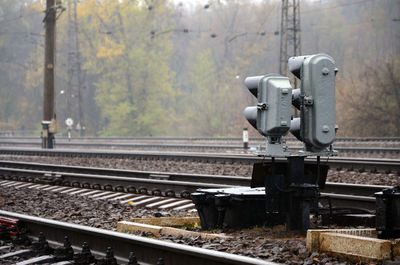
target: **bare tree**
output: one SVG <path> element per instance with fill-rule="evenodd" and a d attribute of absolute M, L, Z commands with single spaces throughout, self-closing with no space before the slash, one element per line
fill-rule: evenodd
<path fill-rule="evenodd" d="M 400 61 L 398 57 L 381 62 L 376 62 L 366 65 L 364 69 L 356 78 L 352 78 L 345 83 L 344 90 L 341 94 L 343 104 L 338 111 L 339 119 L 344 126 L 344 131 L 355 136 L 400 136 Z"/>

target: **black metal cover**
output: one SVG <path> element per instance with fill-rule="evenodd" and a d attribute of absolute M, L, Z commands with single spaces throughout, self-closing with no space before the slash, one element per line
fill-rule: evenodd
<path fill-rule="evenodd" d="M 313 184 L 317 184 L 320 189 L 324 188 L 329 167 L 328 165 L 324 164 L 320 164 L 320 172 L 318 180 L 317 178 L 318 174 L 317 173 L 318 168 L 316 164 L 307 161 L 304 164 L 304 183 Z M 267 175 L 271 174 L 272 170 L 272 165 L 271 161 L 267 161 L 262 163 L 254 163 L 252 176 L 251 183 L 252 188 L 265 186 L 264 180 Z M 285 182 L 285 186 L 289 186 L 291 183 L 295 183 L 299 181 L 293 179 L 294 176 L 290 177 L 290 168 L 287 161 L 275 161 L 274 169 L 276 175 L 282 175 L 282 182 Z"/>
<path fill-rule="evenodd" d="M 202 228 L 209 230 L 217 228 L 242 228 L 249 227 L 266 223 L 270 225 L 283 223 L 285 218 L 278 218 L 281 216 L 268 215 L 265 209 L 266 199 L 265 192 L 265 188 L 258 188 L 236 187 L 235 188 L 219 189 L 199 189 L 197 193 L 192 193 L 192 198 L 200 217 Z"/>
<path fill-rule="evenodd" d="M 392 188 L 383 190 L 383 191 L 375 193 L 376 201 L 376 229 L 378 232 L 378 238 L 396 238 L 400 237 L 400 185 Z"/>

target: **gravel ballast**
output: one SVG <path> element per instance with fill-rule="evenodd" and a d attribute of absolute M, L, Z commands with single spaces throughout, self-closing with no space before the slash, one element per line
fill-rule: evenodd
<path fill-rule="evenodd" d="M 127 159 L 98 158 L 64 157 L 28 156 L 20 156 L 0 155 L 0 160 L 21 161 L 52 164 L 93 167 L 112 168 L 134 170 L 147 171 L 168 172 L 218 175 L 241 176 L 251 177 L 252 173 L 252 165 L 212 163 L 185 161 L 157 160 Z M 384 185 L 391 186 L 400 185 L 400 175 L 393 173 L 377 173 L 350 171 L 340 170 L 342 171 L 333 170 L 329 170 L 328 174 L 327 181 L 359 184 L 376 185 Z"/>
<path fill-rule="evenodd" d="M 185 211 L 161 211 L 152 209 L 140 208 L 109 201 L 97 200 L 82 197 L 42 191 L 31 189 L 20 189 L 0 187 L 0 209 L 20 213 L 67 222 L 111 230 L 115 230 L 117 221 L 128 220 L 135 217 L 149 217 L 174 216 L 178 217 L 189 216 L 198 216 L 195 212 L 189 213 Z M 344 265 L 353 263 L 329 257 L 322 253 L 309 253 L 305 246 L 305 239 L 302 235 L 291 232 L 286 232 L 284 226 L 278 226 L 273 228 L 265 227 L 259 227 L 237 231 L 213 231 L 217 232 L 224 232 L 233 238 L 227 239 L 204 239 L 192 236 L 182 237 L 164 236 L 159 239 L 177 243 L 253 257 L 285 264 L 321 264 Z M 148 233 L 140 233 L 141 236 L 153 237 Z"/>
<path fill-rule="evenodd" d="M 197 213 L 189 213 L 185 211 L 163 211 L 152 209 L 134 207 L 115 202 L 89 199 L 89 198 L 42 191 L 0 187 L 0 208 L 4 210 L 67 222 L 106 229 L 115 230 L 118 221 L 126 221 L 136 217 L 172 217 L 197 216 Z M 204 239 L 197 237 L 182 237 L 164 236 L 159 239 L 183 244 L 248 256 L 281 263 L 292 264 L 353 264 L 346 261 L 333 258 L 321 253 L 310 253 L 306 250 L 304 237 L 299 234 L 286 232 L 284 227 L 269 228 L 264 226 L 251 229 L 236 231 L 217 231 L 232 236 L 232 239 Z M 210 163 L 181 161 L 128 159 L 50 157 L 1 155 L 0 159 L 41 163 L 78 166 L 112 168 L 148 171 L 190 173 L 241 176 L 251 177 L 252 171 L 252 165 Z M 327 181 L 376 185 L 400 185 L 400 176 L 395 174 L 329 170 Z M 141 236 L 153 237 L 150 233 L 140 233 Z"/>

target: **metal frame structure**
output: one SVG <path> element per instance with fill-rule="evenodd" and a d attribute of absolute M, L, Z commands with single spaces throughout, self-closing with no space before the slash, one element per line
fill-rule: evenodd
<path fill-rule="evenodd" d="M 291 57 L 297 56 L 301 54 L 301 46 L 300 13 L 300 0 L 282 0 L 281 12 L 280 43 L 280 57 L 279 72 L 281 75 L 288 76 L 288 59 Z M 296 84 L 296 81 L 293 82 Z"/>
<path fill-rule="evenodd" d="M 77 13 L 77 0 L 68 0 L 67 5 L 68 3 L 67 13 L 68 11 L 68 41 L 67 45 L 68 51 L 68 82 L 66 90 L 67 90 L 66 97 L 67 95 L 67 109 L 66 118 L 70 118 L 75 117 L 77 129 L 79 130 L 79 136 L 83 137 L 84 133 L 82 129 L 84 126 L 84 117 L 83 102 L 82 84 L 83 82 L 81 66 L 81 55 L 79 41 L 79 33 Z M 71 131 L 72 125 L 70 126 L 67 125 L 69 132 Z M 79 106 L 77 108 L 73 108 L 72 106 L 77 104 Z M 75 101 L 73 94 L 78 98 Z"/>

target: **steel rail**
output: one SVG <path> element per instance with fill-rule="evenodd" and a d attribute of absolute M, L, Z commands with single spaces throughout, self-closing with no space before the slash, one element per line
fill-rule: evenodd
<path fill-rule="evenodd" d="M 322 191 L 326 193 L 335 194 L 342 194 L 358 196 L 364 196 L 373 197 L 375 193 L 381 191 L 385 189 L 391 188 L 391 186 L 379 185 L 372 185 L 358 184 L 344 183 L 330 182 L 326 182 L 326 184 L 323 190 Z"/>
<path fill-rule="evenodd" d="M 209 145 L 201 144 L 203 145 L 185 144 L 159 144 L 153 143 L 155 144 L 142 143 L 144 144 L 138 143 L 116 143 L 80 142 L 57 142 L 56 146 L 71 147 L 95 147 L 99 148 L 104 147 L 133 148 L 146 148 L 169 149 L 243 149 L 243 146 L 221 145 Z M 38 146 L 42 143 L 38 142 L 16 141 L 10 141 L 4 142 L 0 141 L 0 145 L 29 145 Z"/>
<path fill-rule="evenodd" d="M 0 160 L 0 167 L 7 168 L 27 169 L 39 171 L 41 175 L 46 173 L 54 174 L 73 173 L 83 174 L 115 176 L 135 178 L 156 179 L 163 179 L 173 181 L 198 182 L 205 183 L 220 184 L 244 186 L 250 186 L 251 178 L 242 176 L 213 175 L 205 174 L 178 173 L 172 172 L 146 171 L 131 170 L 110 168 L 104 168 L 88 167 L 76 166 L 62 165 L 46 164 L 29 162 L 5 161 Z"/>
<path fill-rule="evenodd" d="M 103 190 L 122 189 L 127 192 L 127 187 L 135 187 L 135 190 L 143 194 L 148 194 L 148 191 L 156 190 L 161 194 L 168 196 L 180 195 L 180 197 L 189 197 L 189 194 L 200 188 L 224 188 L 238 186 L 250 186 L 250 178 L 246 177 L 238 177 L 213 175 L 183 174 L 167 172 L 152 172 L 140 171 L 120 170 L 80 167 L 66 166 L 63 171 L 63 166 L 45 164 L 41 166 L 47 170 L 38 170 L 42 164 L 34 163 L 10 162 L 9 168 L 0 167 L 0 173 L 2 177 L 9 176 L 5 179 L 21 180 L 21 176 L 29 176 L 31 182 L 35 182 L 34 176 L 38 179 L 46 174 L 62 176 L 63 182 L 67 181 L 68 185 L 75 187 L 81 187 L 88 183 L 93 187 L 95 183 L 102 186 Z M 323 197 L 328 197 L 333 202 L 335 206 L 364 208 L 370 210 L 374 210 L 375 206 L 375 202 L 374 193 L 390 187 L 379 185 L 369 185 L 327 182 L 324 188 L 321 190 Z M 17 169 L 18 165 L 25 168 L 32 167 L 38 169 Z M 0 165 L 7 166 L 7 161 L 0 161 Z M 81 170 L 86 173 L 97 173 L 97 175 L 91 174 L 83 174 L 78 171 Z M 114 176 L 106 175 L 113 172 L 120 176 Z M 174 190 L 173 195 L 168 195 L 168 191 Z M 64 171 L 74 171 L 76 173 L 68 173 Z M 138 190 L 145 188 L 145 193 Z M 152 176 L 160 179 L 151 179 Z"/>
<path fill-rule="evenodd" d="M 128 170 L 124 169 L 104 168 L 89 167 L 62 165 L 46 164 L 29 162 L 7 161 L 0 161 L 0 170 L 2 168 L 25 169 L 36 170 L 39 175 L 49 173 L 55 175 L 55 174 L 74 173 L 94 175 L 98 175 L 115 176 L 133 178 L 158 179 L 162 179 L 174 181 L 193 182 L 202 183 L 221 184 L 233 186 L 250 186 L 251 181 L 251 177 L 237 176 L 217 175 L 184 173 L 166 172 L 146 171 Z M 347 183 L 327 182 L 324 188 L 324 192 L 344 194 L 349 194 L 363 196 L 373 196 L 374 193 L 380 191 L 389 187 L 390 186 L 378 185 L 355 184 Z"/>
<path fill-rule="evenodd" d="M 243 145 L 219 145 L 211 144 L 213 145 L 205 144 L 177 144 L 155 143 L 117 143 L 91 142 L 58 142 L 56 146 L 69 147 L 83 147 L 106 148 L 136 149 L 140 148 L 149 149 L 174 149 L 197 150 L 211 149 L 222 150 L 234 150 L 243 151 Z M 396 147 L 345 147 L 335 146 L 335 150 L 344 153 L 379 153 L 396 154 L 400 154 L 400 148 Z M 0 141 L 0 145 L 19 145 L 40 146 L 41 142 L 15 141 Z M 290 149 L 295 150 L 301 150 L 304 148 L 300 146 L 291 146 Z"/>
<path fill-rule="evenodd" d="M 0 210 L 0 215 L 21 220 L 28 228 L 30 237 L 38 238 L 40 232 L 44 233 L 49 242 L 61 244 L 67 235 L 73 244 L 79 243 L 81 245 L 74 245 L 74 249 L 79 249 L 83 242 L 87 242 L 93 252 L 102 253 L 109 247 L 113 248 L 114 255 L 119 262 L 128 263 L 127 258 L 130 252 L 134 251 L 139 262 L 149 264 L 156 264 L 158 258 L 162 257 L 167 265 L 184 265 L 188 264 L 199 265 L 243 264 L 246 265 L 275 265 L 276 263 L 269 262 L 258 259 L 205 249 L 164 241 L 132 235 L 101 229 L 68 223 Z"/>
<path fill-rule="evenodd" d="M 92 188 L 95 184 L 100 185 L 99 188 L 106 190 L 112 190 L 117 188 L 115 187 L 120 187 L 126 190 L 130 187 L 132 187 L 139 193 L 148 194 L 154 191 L 160 192 L 162 195 L 169 196 L 179 195 L 179 196 L 184 197 L 200 188 L 230 188 L 234 185 L 218 184 L 186 181 L 166 180 L 141 178 L 125 177 L 111 176 L 87 174 L 59 172 L 51 172 L 55 175 L 58 175 L 62 177 L 62 183 L 69 183 L 68 186 L 77 187 L 83 187 L 87 182 Z M 9 168 L 0 168 L 0 174 L 4 176 L 17 176 L 18 180 L 21 180 L 20 176 L 26 176 L 25 181 L 29 180 L 29 178 L 33 178 L 30 182 L 36 182 L 49 171 L 32 170 Z"/>
<path fill-rule="evenodd" d="M 352 208 L 363 209 L 371 211 L 374 211 L 376 207 L 376 199 L 375 197 L 365 196 L 360 196 L 345 194 L 344 194 L 343 194 L 321 193 L 322 200 L 320 198 L 320 202 L 323 200 L 323 197 L 329 198 L 332 204 L 336 207 L 347 207 Z"/>
<path fill-rule="evenodd" d="M 70 138 L 63 136 L 56 136 L 56 140 L 64 140 L 69 141 L 82 140 L 97 141 L 95 140 L 104 141 L 102 140 L 111 141 L 120 141 L 124 140 L 129 141 L 216 141 L 243 141 L 243 139 L 239 137 L 76 137 Z M 345 142 L 369 142 L 373 141 L 382 142 L 386 142 L 391 141 L 396 142 L 400 141 L 400 137 L 337 137 L 336 142 L 344 141 Z M 41 139 L 40 136 L 0 136 L 0 139 L 10 140 L 15 139 Z M 265 141 L 265 138 L 261 137 L 250 137 L 249 140 L 252 141 Z M 295 137 L 285 137 L 285 141 L 298 141 Z"/>
<path fill-rule="evenodd" d="M 177 152 L 162 152 L 138 151 L 94 150 L 72 149 L 57 149 L 21 148 L 8 148 L 0 147 L 0 154 L 9 155 L 51 156 L 52 157 L 58 156 L 67 157 L 90 157 L 105 158 L 128 159 L 172 160 L 175 161 L 193 161 L 219 163 L 228 163 L 251 164 L 270 161 L 269 157 L 258 157 L 253 154 L 227 154 L 205 153 Z M 321 163 L 327 164 L 332 168 L 343 169 L 341 168 L 356 169 L 360 171 L 368 171 L 400 172 L 400 159 L 359 158 L 339 157 L 321 157 Z M 305 159 L 307 163 L 316 163 L 316 158 L 309 157 Z"/>

